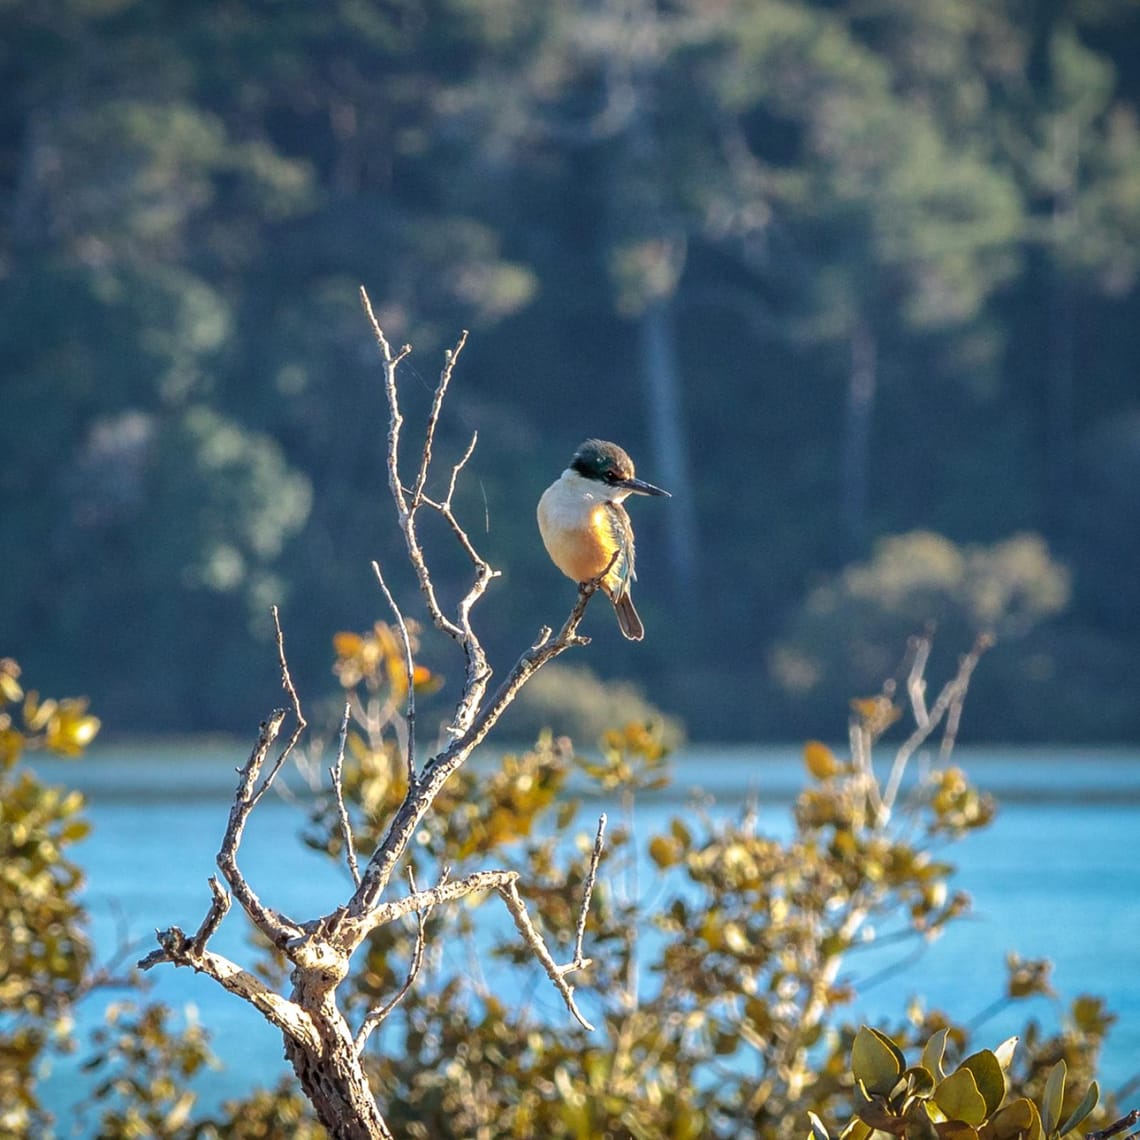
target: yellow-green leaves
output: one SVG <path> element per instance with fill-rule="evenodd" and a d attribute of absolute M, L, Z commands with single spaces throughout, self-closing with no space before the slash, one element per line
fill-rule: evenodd
<path fill-rule="evenodd" d="M 1001 1063 L 995 1053 L 989 1050 L 982 1050 L 967 1057 L 961 1064 L 958 1071 L 967 1071 L 971 1073 L 976 1083 L 976 1087 L 984 1102 L 984 1115 L 988 1116 L 995 1112 L 1001 1104 L 1006 1094 L 1006 1083 Z"/>
<path fill-rule="evenodd" d="M 921 1065 L 937 1079 L 945 1075 L 942 1065 L 949 1030 L 943 1027 L 931 1036 L 924 1047 L 922 1053 Z"/>
<path fill-rule="evenodd" d="M 1066 1062 L 1062 1059 L 1055 1064 L 1049 1074 L 1042 1097 L 1041 1114 L 1043 1127 L 1047 1135 L 1051 1136 L 1056 1130 L 1061 1118 L 1067 1072 Z"/>
<path fill-rule="evenodd" d="M 987 1118 L 986 1102 L 978 1087 L 974 1074 L 968 1068 L 959 1068 L 936 1087 L 932 1099 L 945 1115 L 947 1120 L 956 1120 L 972 1125 L 978 1125 Z"/>
<path fill-rule="evenodd" d="M 810 774 L 816 779 L 821 781 L 833 778 L 844 769 L 828 746 L 819 741 L 813 740 L 804 744 L 803 755 L 805 766 Z"/>
<path fill-rule="evenodd" d="M 868 1093 L 886 1096 L 891 1093 L 903 1072 L 905 1061 L 901 1052 L 892 1041 L 879 1031 L 864 1025 L 858 1031 L 852 1049 L 852 1074 Z"/>
<path fill-rule="evenodd" d="M 1027 1098 L 1021 1097 L 996 1112 L 987 1124 L 987 1140 L 1043 1140 L 1044 1132 L 1039 1112 L 1035 1104 Z"/>
<path fill-rule="evenodd" d="M 923 1046 L 920 1064 L 906 1069 L 904 1055 L 896 1043 L 879 1031 L 864 1025 L 853 1039 L 850 1068 L 859 1093 L 855 1104 L 856 1116 L 840 1133 L 842 1140 L 867 1140 L 871 1135 L 898 1136 L 911 1140 L 1059 1140 L 1078 1128 L 1096 1107 L 1099 1091 L 1095 1081 L 1064 1122 L 1060 1123 L 1065 1099 L 1066 1064 L 1062 1059 L 1052 1068 L 1043 1091 L 1040 1108 L 1023 1095 L 1004 1104 L 1010 1082 L 1007 1074 L 1018 1038 L 1010 1038 L 993 1050 L 981 1050 L 968 1055 L 947 1076 L 943 1065 L 951 1029 L 945 1026 L 933 1034 Z M 828 1136 L 825 1125 L 812 1116 L 812 1139 Z"/>
<path fill-rule="evenodd" d="M 23 689 L 19 681 L 21 670 L 16 660 L 3 657 L 0 661 L 0 768 L 11 768 L 19 759 L 25 749 L 44 749 L 66 757 L 78 757 L 91 742 L 101 727 L 100 719 L 88 713 L 88 702 L 86 698 L 41 699 L 36 691 Z"/>

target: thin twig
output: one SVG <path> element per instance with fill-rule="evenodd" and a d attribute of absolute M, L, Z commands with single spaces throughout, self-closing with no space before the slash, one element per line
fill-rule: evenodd
<path fill-rule="evenodd" d="M 464 329 L 454 348 L 445 352 L 445 362 L 434 395 L 425 430 L 425 444 L 421 457 L 421 462 L 413 489 L 410 509 L 414 510 L 419 505 L 428 475 L 432 457 L 432 447 L 442 405 L 456 363 L 467 341 L 468 331 Z"/>
<path fill-rule="evenodd" d="M 289 755 L 291 754 L 307 726 L 307 722 L 303 715 L 299 697 L 291 677 L 285 654 L 284 637 L 279 615 L 278 607 L 274 604 L 271 608 L 276 634 L 276 642 L 283 686 L 290 698 L 296 721 L 294 729 L 288 741 L 260 786 L 252 795 L 250 809 L 254 806 L 270 788 Z"/>
<path fill-rule="evenodd" d="M 942 763 L 948 761 L 956 742 L 966 695 L 973 672 L 982 654 L 992 646 L 995 640 L 992 634 L 986 633 L 978 636 L 973 651 L 962 661 L 961 682 L 955 692 L 948 710 L 944 732 L 939 751 L 939 758 Z"/>
<path fill-rule="evenodd" d="M 429 909 L 416 910 L 417 933 L 408 973 L 402 986 L 392 998 L 382 1006 L 370 1010 L 364 1019 L 355 1039 L 355 1046 L 358 1057 L 362 1054 L 370 1036 L 395 1009 L 410 990 L 422 966 L 426 943 L 426 922 Z M 410 866 L 408 872 L 409 885 L 414 895 L 417 891 L 414 872 Z M 438 885 L 441 885 L 446 875 L 445 871 Z"/>
<path fill-rule="evenodd" d="M 978 635 L 972 650 L 961 658 L 958 671 L 952 679 L 945 684 L 924 723 L 918 725 L 897 752 L 882 798 L 882 810 L 888 817 L 897 797 L 905 770 L 911 756 L 928 739 L 951 708 L 958 707 L 959 713 L 973 671 L 982 655 L 992 644 L 993 638 L 986 634 Z"/>
<path fill-rule="evenodd" d="M 1087 1133 L 1086 1140 L 1108 1140 L 1136 1124 L 1140 1122 L 1140 1109 L 1134 1109 L 1103 1129 Z"/>
<path fill-rule="evenodd" d="M 911 702 L 913 715 L 917 725 L 925 725 L 929 717 L 925 699 L 926 688 L 925 671 L 932 645 L 932 638 L 929 635 L 913 638 L 914 654 L 907 680 L 907 689 Z"/>
<path fill-rule="evenodd" d="M 597 875 L 598 868 L 603 851 L 605 830 L 608 816 L 603 812 L 599 817 L 598 827 L 588 870 L 583 889 L 583 896 L 577 924 L 574 953 L 574 963 L 580 966 L 585 962 L 583 955 L 583 946 L 588 913 Z"/>
<path fill-rule="evenodd" d="M 212 895 L 212 903 L 198 930 L 190 940 L 190 948 L 192 952 L 199 955 L 204 951 L 209 940 L 220 926 L 231 905 L 230 895 L 221 887 L 216 876 L 210 876 L 208 882 Z"/>
<path fill-rule="evenodd" d="M 569 1011 L 584 1029 L 591 1032 L 594 1027 L 582 1014 L 578 1008 L 573 996 L 574 987 L 566 981 L 566 975 L 578 967 L 572 964 L 566 967 L 559 967 L 555 962 L 542 936 L 535 927 L 517 888 L 516 881 L 512 879 L 497 889 L 504 900 L 520 934 L 538 959 L 548 976 L 560 993 Z"/>
<path fill-rule="evenodd" d="M 416 715 L 414 685 L 414 663 L 409 632 L 403 615 L 383 576 L 378 561 L 373 560 L 371 567 L 395 619 L 401 637 L 407 688 L 407 697 L 405 717 L 407 727 L 406 760 L 408 784 L 409 790 L 414 790 L 417 782 L 416 759 L 416 740 L 415 733 Z"/>
<path fill-rule="evenodd" d="M 329 771 L 335 796 L 342 839 L 345 847 L 346 861 L 355 887 L 359 887 L 361 879 L 355 852 L 350 820 L 343 795 L 343 764 L 347 738 L 348 727 L 351 714 L 351 704 L 346 702 L 338 738 L 338 749 L 335 764 Z"/>
<path fill-rule="evenodd" d="M 276 946 L 281 946 L 302 932 L 298 925 L 262 903 L 238 867 L 237 854 L 246 823 L 257 800 L 254 787 L 266 756 L 276 740 L 287 712 L 280 709 L 261 725 L 258 739 L 245 766 L 240 770 L 238 786 L 216 862 L 233 894 L 254 924 Z"/>

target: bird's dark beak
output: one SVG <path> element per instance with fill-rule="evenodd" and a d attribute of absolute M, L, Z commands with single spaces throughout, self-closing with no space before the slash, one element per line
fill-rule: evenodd
<path fill-rule="evenodd" d="M 623 481 L 620 485 L 632 492 L 646 495 L 657 496 L 671 497 L 671 493 L 654 485 L 640 479 L 634 478 L 630 478 Z"/>

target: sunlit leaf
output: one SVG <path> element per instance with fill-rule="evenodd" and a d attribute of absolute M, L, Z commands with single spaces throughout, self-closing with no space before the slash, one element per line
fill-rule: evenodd
<path fill-rule="evenodd" d="M 807 742 L 804 746 L 803 752 L 804 762 L 810 774 L 817 780 L 828 780 L 839 774 L 842 768 L 831 749 L 819 741 L 813 740 Z"/>
<path fill-rule="evenodd" d="M 1042 1123 L 1046 1135 L 1052 1135 L 1059 1123 L 1062 1110 L 1067 1072 L 1066 1062 L 1061 1058 L 1051 1069 L 1042 1095 L 1041 1106 Z"/>
<path fill-rule="evenodd" d="M 830 1140 L 830 1135 L 826 1127 L 817 1115 L 813 1112 L 809 1110 L 808 1115 L 810 1126 L 810 1134 L 811 1140 Z"/>
<path fill-rule="evenodd" d="M 978 1087 L 974 1074 L 968 1068 L 959 1068 L 936 1087 L 932 1099 L 950 1120 L 962 1121 L 971 1125 L 979 1124 L 986 1119 L 986 1102 Z"/>
<path fill-rule="evenodd" d="M 7 727 L 0 729 L 0 765 L 6 768 L 12 767 L 18 760 L 23 750 L 25 741 L 23 734 L 13 728 Z"/>
<path fill-rule="evenodd" d="M 1094 1080 L 1090 1085 L 1081 1101 L 1064 1123 L 1060 1126 L 1059 1131 L 1062 1136 L 1078 1129 L 1081 1124 L 1095 1109 L 1099 1100 L 1099 1084 Z"/>
<path fill-rule="evenodd" d="M 893 1089 L 903 1071 L 905 1062 L 902 1053 L 892 1041 L 877 1030 L 865 1025 L 859 1029 L 852 1046 L 851 1067 L 854 1077 L 863 1083 L 869 1093 L 887 1095 Z"/>
<path fill-rule="evenodd" d="M 23 690 L 18 681 L 21 671 L 16 661 L 10 658 L 2 658 L 0 662 L 0 704 L 20 702 L 23 696 Z"/>
<path fill-rule="evenodd" d="M 997 1111 L 987 1123 L 987 1129 L 993 1140 L 1043 1140 L 1044 1134 L 1040 1117 L 1036 1105 L 1026 1098 L 1020 1097 Z"/>
<path fill-rule="evenodd" d="M 1007 1070 L 1012 1062 L 1013 1057 L 1020 1038 L 1016 1035 L 1008 1038 L 997 1047 L 993 1052 L 1003 1070 Z"/>
<path fill-rule="evenodd" d="M 960 1068 L 968 1068 L 975 1078 L 977 1087 L 985 1102 L 985 1113 L 987 1117 L 998 1109 L 1004 1099 L 1006 1092 L 1005 1076 L 1001 1065 L 996 1055 L 988 1050 L 982 1050 L 971 1055 L 961 1063 Z"/>

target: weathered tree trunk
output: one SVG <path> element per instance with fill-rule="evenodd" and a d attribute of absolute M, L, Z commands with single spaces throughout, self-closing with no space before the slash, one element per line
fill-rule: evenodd
<path fill-rule="evenodd" d="M 320 1052 L 286 1035 L 285 1055 L 292 1065 L 304 1093 L 314 1108 L 321 1123 L 335 1140 L 391 1140 L 392 1135 L 379 1111 L 356 1052 L 352 1036 L 334 1004 L 330 1003 L 323 1016 L 313 1018 L 320 1032 Z"/>

